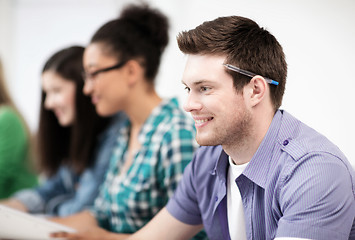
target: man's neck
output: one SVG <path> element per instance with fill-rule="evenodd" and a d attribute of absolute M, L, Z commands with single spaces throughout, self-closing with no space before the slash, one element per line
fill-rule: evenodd
<path fill-rule="evenodd" d="M 258 146 L 255 145 L 257 144 L 250 144 L 254 141 L 245 139 L 244 143 L 243 145 L 237 144 L 239 145 L 222 145 L 223 150 L 225 151 L 228 156 L 230 156 L 234 164 L 239 165 L 244 164 L 250 161 L 256 151 Z"/>
<path fill-rule="evenodd" d="M 274 115 L 272 114 L 263 114 L 254 118 L 255 122 L 253 126 L 252 130 L 249 135 L 244 138 L 243 141 L 237 141 L 231 144 L 222 145 L 223 150 L 232 158 L 233 162 L 237 165 L 243 164 L 251 161 L 252 158 L 256 152 L 264 138 L 271 124 Z"/>

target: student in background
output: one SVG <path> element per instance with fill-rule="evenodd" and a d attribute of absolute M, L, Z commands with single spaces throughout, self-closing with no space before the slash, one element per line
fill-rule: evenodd
<path fill-rule="evenodd" d="M 103 180 L 108 166 L 112 148 L 117 138 L 118 128 L 124 115 L 117 115 L 111 119 L 98 116 L 89 97 L 85 96 L 82 91 L 84 83 L 82 75 L 83 69 L 82 60 L 84 48 L 80 46 L 72 46 L 59 51 L 49 58 L 45 64 L 42 73 L 42 95 L 38 136 L 39 165 L 41 172 L 46 176 L 46 180 L 39 187 L 20 191 L 4 203 L 15 208 L 33 213 L 42 213 L 57 216 L 66 216 L 81 211 L 87 207 L 91 206 L 98 193 L 98 189 Z"/>
<path fill-rule="evenodd" d="M 80 230 L 77 234 L 63 236 L 70 239 L 110 239 L 115 237 L 117 233 L 133 233 L 146 224 L 166 203 L 173 194 L 186 166 L 191 160 L 196 147 L 194 123 L 179 107 L 176 99 L 162 99 L 156 92 L 154 83 L 162 54 L 168 42 L 168 20 L 162 13 L 145 5 L 139 6 L 132 5 L 124 9 L 120 17 L 105 24 L 95 33 L 85 51 L 84 58 L 84 65 L 86 76 L 84 92 L 90 95 L 98 113 L 103 116 L 110 115 L 123 110 L 129 118 L 121 129 L 119 143 L 115 150 L 116 161 L 112 162 L 99 196 L 96 200 L 93 209 L 62 219 L 54 220 Z"/>
<path fill-rule="evenodd" d="M 4 73 L 1 61 L 0 62 L 0 200 L 8 197 L 15 192 L 23 188 L 34 187 L 37 183 L 37 178 L 32 165 L 32 151 L 30 141 L 30 132 L 23 118 L 17 109 L 10 96 L 7 90 L 4 77 Z"/>

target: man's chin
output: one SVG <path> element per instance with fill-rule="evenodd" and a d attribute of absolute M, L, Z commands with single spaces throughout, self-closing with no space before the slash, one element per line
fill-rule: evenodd
<path fill-rule="evenodd" d="M 201 138 L 196 137 L 196 139 L 197 143 L 201 146 L 214 146 L 219 145 L 215 139 L 211 139 Z"/>

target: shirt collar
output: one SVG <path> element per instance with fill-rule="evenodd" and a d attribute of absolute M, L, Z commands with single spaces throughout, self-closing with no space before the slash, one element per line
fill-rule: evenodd
<path fill-rule="evenodd" d="M 265 136 L 256 152 L 245 170 L 243 174 L 258 185 L 263 188 L 265 188 L 267 180 L 268 173 L 271 165 L 272 157 L 274 153 L 276 144 L 278 143 L 277 138 L 283 117 L 283 113 L 282 110 L 278 110 L 275 114 L 270 126 Z"/>
<path fill-rule="evenodd" d="M 216 153 L 219 153 L 219 157 L 215 164 L 214 168 L 213 169 L 210 173 L 212 175 L 218 174 L 217 175 L 223 182 L 227 182 L 226 181 L 227 172 L 229 164 L 228 160 L 228 156 L 223 150 L 221 145 L 216 146 L 217 150 Z M 214 157 L 211 157 L 211 159 L 214 159 Z"/>

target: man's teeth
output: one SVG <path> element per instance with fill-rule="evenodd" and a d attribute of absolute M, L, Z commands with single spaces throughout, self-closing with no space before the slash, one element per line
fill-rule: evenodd
<path fill-rule="evenodd" d="M 199 124 L 209 121 L 209 119 L 203 119 L 199 120 L 195 120 L 196 123 Z"/>

